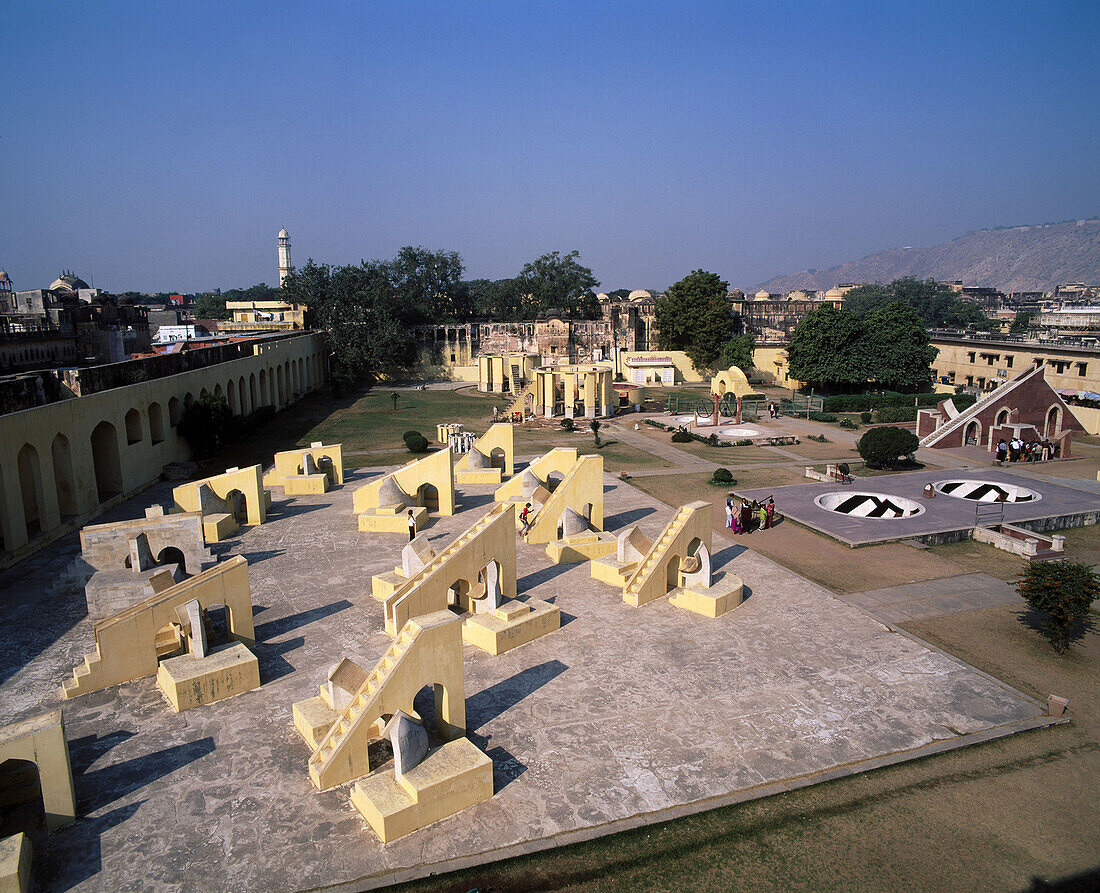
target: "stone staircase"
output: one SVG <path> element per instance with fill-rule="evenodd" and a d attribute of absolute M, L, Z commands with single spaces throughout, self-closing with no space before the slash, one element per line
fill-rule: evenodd
<path fill-rule="evenodd" d="M 653 586 L 654 574 L 662 569 L 666 557 L 678 534 L 687 524 L 695 510 L 694 505 L 681 507 L 651 548 L 628 581 L 623 596 L 625 602 L 634 606 L 639 606 L 665 594 L 667 589 L 666 582 L 662 577 L 659 589 Z"/>
<path fill-rule="evenodd" d="M 384 604 L 384 616 L 387 632 L 394 636 L 398 634 L 409 608 L 408 603 L 414 594 L 433 577 L 440 572 L 492 524 L 500 520 L 506 513 L 515 511 L 512 503 L 496 503 L 492 509 L 454 540 L 419 571 L 387 598 Z M 507 533 L 514 543 L 514 521 Z M 446 608 L 446 603 L 434 607 L 434 610 L 442 610 Z"/>
<path fill-rule="evenodd" d="M 511 367 L 511 386 L 513 394 L 520 394 L 523 388 L 522 387 L 520 374 L 517 366 L 513 365 Z"/>
<path fill-rule="evenodd" d="M 368 751 L 357 739 L 363 736 L 355 734 L 368 727 L 367 738 L 371 739 L 379 737 L 380 729 L 373 727 L 382 715 L 380 702 L 383 689 L 395 674 L 421 632 L 421 627 L 410 622 L 390 646 L 360 687 L 351 702 L 309 759 L 309 771 L 312 782 L 321 791 L 341 782 L 331 780 L 337 769 L 344 770 L 341 775 L 350 772 L 349 778 L 359 777 L 369 771 Z"/>
<path fill-rule="evenodd" d="M 526 415 L 526 402 L 530 397 L 533 401 L 534 393 L 534 381 L 528 384 L 525 388 L 519 389 L 518 379 L 513 366 L 513 392 L 516 396 L 513 402 L 507 411 L 506 418 L 509 418 L 516 414 Z"/>

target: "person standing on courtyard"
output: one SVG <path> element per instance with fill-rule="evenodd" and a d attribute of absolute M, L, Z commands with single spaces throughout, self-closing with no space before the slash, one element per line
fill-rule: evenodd
<path fill-rule="evenodd" d="M 1008 451 L 1008 446 L 1005 440 L 1001 438 L 998 443 L 996 449 L 996 455 L 997 461 L 1002 463 L 1006 460 Z"/>
<path fill-rule="evenodd" d="M 734 509 L 732 497 L 728 497 L 725 506 L 726 524 L 726 528 L 732 530 L 733 526 L 733 519 Z"/>
<path fill-rule="evenodd" d="M 413 513 L 413 509 L 408 509 L 407 520 L 409 535 L 409 540 L 412 541 L 416 534 L 416 522 Z"/>
<path fill-rule="evenodd" d="M 765 506 L 760 504 L 757 511 L 758 517 L 759 529 L 763 530 L 767 529 L 767 511 Z"/>
<path fill-rule="evenodd" d="M 743 500 L 740 508 L 741 526 L 744 533 L 748 534 L 752 532 L 752 509 L 748 500 Z"/>
<path fill-rule="evenodd" d="M 771 529 L 774 524 L 775 505 L 773 499 L 769 496 L 766 506 L 766 528 Z"/>

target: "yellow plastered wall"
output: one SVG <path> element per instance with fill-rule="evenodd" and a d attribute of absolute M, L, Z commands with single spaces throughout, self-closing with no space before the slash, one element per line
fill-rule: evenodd
<path fill-rule="evenodd" d="M 799 389 L 802 383 L 790 377 L 786 345 L 783 346 L 758 346 L 753 351 L 754 381 L 758 378 L 764 383 L 781 387 Z"/>
<path fill-rule="evenodd" d="M 492 452 L 499 449 L 503 451 L 503 467 L 502 474 L 508 477 L 514 474 L 514 429 L 511 423 L 496 423 L 490 427 L 487 432 L 475 441 L 472 446 L 488 458 L 492 459 Z M 455 471 L 470 471 L 470 459 L 468 454 L 462 457 L 455 465 Z"/>
<path fill-rule="evenodd" d="M 408 505 L 420 504 L 417 495 L 421 487 L 429 485 L 437 490 L 439 506 L 436 513 L 449 516 L 455 514 L 456 508 L 454 468 L 450 449 L 441 449 L 422 459 L 414 461 L 380 479 L 366 483 L 353 492 L 353 508 L 356 513 L 363 513 L 380 507 L 380 493 L 386 480 L 392 480 L 406 496 Z"/>
<path fill-rule="evenodd" d="M 591 527 L 597 530 L 603 530 L 603 456 L 583 455 L 566 475 L 537 514 L 525 540 L 531 544 L 545 544 L 559 539 L 558 528 L 561 517 L 567 508 L 587 517 Z"/>
<path fill-rule="evenodd" d="M 0 764 L 12 759 L 32 762 L 37 764 L 47 827 L 53 828 L 72 822 L 76 816 L 76 806 L 72 772 L 61 710 L 55 710 L 0 728 Z"/>
<path fill-rule="evenodd" d="M 689 548 L 695 540 L 700 541 L 711 552 L 712 522 L 713 505 L 704 501 L 696 501 L 681 507 L 657 539 L 632 576 L 628 579 L 623 596 L 623 601 L 637 607 L 664 596 L 671 589 L 679 585 L 676 579 L 680 565 L 689 554 Z"/>
<path fill-rule="evenodd" d="M 578 462 L 578 451 L 574 448 L 559 448 L 552 450 L 530 463 L 525 471 L 530 471 L 543 486 L 553 473 L 564 475 Z M 496 490 L 493 497 L 496 502 L 521 501 L 524 499 L 522 474 L 514 477 Z"/>
<path fill-rule="evenodd" d="M 522 387 L 532 380 L 533 374 L 540 360 L 539 355 L 523 352 L 515 352 L 496 355 L 486 354 L 477 357 L 477 373 L 478 389 L 485 392 L 505 393 L 515 397 L 512 370 L 518 373 Z"/>
<path fill-rule="evenodd" d="M 450 589 L 457 581 L 467 593 L 477 587 L 480 572 L 493 560 L 498 564 L 499 582 L 503 600 L 516 596 L 516 535 L 515 508 L 513 504 L 498 504 L 440 551 L 434 559 L 389 596 L 384 601 L 384 613 L 387 632 L 396 636 L 410 618 L 447 609 Z"/>
<path fill-rule="evenodd" d="M 632 373 L 634 368 L 628 364 L 627 360 L 651 360 L 668 358 L 674 370 L 674 384 L 703 382 L 707 379 L 705 373 L 697 370 L 684 351 L 620 351 L 616 353 L 614 370 L 616 375 L 621 375 L 628 383 L 642 383 L 635 381 Z M 658 371 L 655 377 L 650 369 L 645 384 L 658 387 L 664 384 Z"/>
<path fill-rule="evenodd" d="M 739 367 L 731 367 L 730 369 L 721 371 L 712 378 L 711 385 L 711 394 L 721 397 L 728 394 L 737 397 L 743 397 L 755 394 L 744 372 Z"/>
<path fill-rule="evenodd" d="M 220 499 L 226 500 L 232 491 L 240 492 L 244 496 L 247 514 L 247 523 L 251 525 L 263 524 L 266 520 L 267 497 L 262 484 L 262 470 L 260 464 L 225 473 L 185 484 L 173 489 L 173 499 L 176 507 L 185 512 L 201 512 L 199 489 L 205 483 Z"/>
<path fill-rule="evenodd" d="M 70 533 L 156 479 L 166 464 L 191 459 L 191 447 L 178 433 L 178 422 L 185 406 L 205 393 L 224 393 L 233 415 L 246 415 L 268 404 L 282 410 L 292 402 L 296 393 L 313 390 L 325 381 L 327 355 L 320 337 L 309 333 L 256 343 L 250 356 L 0 416 L 0 529 L 3 541 L 0 564 L 5 566 Z"/>
<path fill-rule="evenodd" d="M 342 459 L 342 444 L 334 444 L 316 447 L 302 448 L 276 453 L 274 457 L 274 469 L 270 477 L 265 479 L 265 484 L 272 486 L 283 486 L 283 482 L 286 478 L 302 474 L 301 465 L 303 453 L 311 454 L 318 468 L 330 474 L 331 484 L 342 485 L 344 481 L 344 469 Z M 327 464 L 322 467 L 321 460 L 327 460 Z"/>
<path fill-rule="evenodd" d="M 466 725 L 462 649 L 461 618 L 446 610 L 412 618 L 402 627 L 398 636 L 368 676 L 354 698 L 310 757 L 309 770 L 312 782 L 318 790 L 326 790 L 370 772 L 368 744 L 379 737 L 379 720 L 400 710 L 414 716 L 413 699 L 426 684 L 434 686 L 437 733 L 451 740 L 464 735 Z"/>
<path fill-rule="evenodd" d="M 254 628 L 247 559 L 238 555 L 199 574 L 167 588 L 130 607 L 94 624 L 96 652 L 86 656 L 84 664 L 75 668 L 73 678 L 65 682 L 62 696 L 69 698 L 156 673 L 158 668 L 156 641 L 158 632 L 170 624 L 179 624 L 177 608 L 196 598 L 204 611 L 214 605 L 225 605 L 227 628 L 231 637 L 248 645 L 255 645 Z"/>

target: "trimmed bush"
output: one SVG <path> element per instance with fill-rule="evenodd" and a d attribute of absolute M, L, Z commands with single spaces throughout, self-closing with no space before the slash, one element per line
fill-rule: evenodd
<path fill-rule="evenodd" d="M 560 421 L 560 426 L 564 429 L 568 431 L 575 431 L 575 424 L 573 418 L 565 418 Z"/>
<path fill-rule="evenodd" d="M 829 443 L 830 441 L 823 435 L 817 435 L 811 434 L 807 435 L 807 439 L 820 443 Z"/>
<path fill-rule="evenodd" d="M 835 413 L 825 412 L 819 412 L 813 411 L 808 413 L 807 419 L 820 422 L 832 423 L 837 421 L 839 417 Z"/>
<path fill-rule="evenodd" d="M 730 470 L 723 467 L 718 467 L 714 472 L 711 479 L 713 483 L 724 484 L 731 484 L 736 482 Z"/>
<path fill-rule="evenodd" d="M 875 410 L 875 417 L 878 422 L 883 423 L 904 422 L 915 421 L 917 417 L 917 408 L 913 406 L 892 406 Z"/>
<path fill-rule="evenodd" d="M 752 446 L 754 442 L 750 439 L 740 439 L 735 442 L 737 446 Z"/>
<path fill-rule="evenodd" d="M 671 437 L 671 441 L 675 443 L 684 443 L 691 442 L 693 438 L 691 434 L 686 431 L 674 431 Z"/>
<path fill-rule="evenodd" d="M 839 427 L 846 429 L 853 430 L 857 429 L 858 425 L 849 417 L 842 417 L 839 422 Z"/>
<path fill-rule="evenodd" d="M 405 443 L 410 452 L 415 453 L 424 453 L 428 451 L 429 447 L 429 442 L 419 431 L 407 431 L 403 437 Z"/>
<path fill-rule="evenodd" d="M 891 468 L 895 466 L 900 458 L 912 454 L 918 448 L 919 440 L 913 432 L 897 427 L 882 427 L 869 429 L 857 442 L 857 449 L 862 458 L 869 466 Z"/>
<path fill-rule="evenodd" d="M 868 411 L 860 412 L 860 417 L 861 421 L 865 424 L 870 424 L 872 420 L 872 413 Z"/>

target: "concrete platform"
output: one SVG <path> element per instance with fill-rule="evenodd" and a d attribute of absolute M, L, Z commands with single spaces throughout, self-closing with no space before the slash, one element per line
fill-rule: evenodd
<path fill-rule="evenodd" d="M 370 667 L 390 645 L 370 576 L 396 567 L 405 537 L 358 532 L 351 492 L 377 472 L 359 471 L 340 491 L 276 500 L 266 524 L 247 528 L 218 551 L 249 557 L 262 688 L 255 692 L 178 715 L 166 709 L 152 677 L 99 691 L 64 705 L 81 818 L 35 842 L 39 880 L 44 890 L 169 889 L 241 890 L 368 889 L 416 876 L 587 838 L 775 792 L 1049 722 L 1036 701 L 844 603 L 827 591 L 716 533 L 715 566 L 744 580 L 745 603 L 715 620 L 704 620 L 659 599 L 640 610 L 628 607 L 617 588 L 591 579 L 587 565 L 552 565 L 542 548 L 519 541 L 519 593 L 556 605 L 562 628 L 497 657 L 464 647 L 469 738 L 492 759 L 496 794 L 489 800 L 383 846 L 349 801 L 350 784 L 317 794 L 307 774 L 309 747 L 292 725 L 292 704 L 310 698 L 341 655 Z M 46 593 L 77 549 L 73 536 L 40 557 L 0 574 L 0 594 L 8 606 L 7 645 L 0 654 L 0 723 L 59 706 L 58 684 L 92 644 L 82 591 Z M 611 476 L 604 477 L 609 530 L 637 523 L 648 537 L 659 535 L 673 511 Z M 491 507 L 491 487 L 462 488 L 458 515 L 433 519 L 426 532 L 433 543 L 445 543 Z M 115 517 L 136 516 L 164 495 L 155 487 Z"/>
<path fill-rule="evenodd" d="M 909 539 L 930 543 L 955 541 L 968 538 L 968 532 L 976 523 L 975 501 L 938 494 L 932 499 L 922 498 L 925 484 L 962 478 L 1004 483 L 1037 491 L 1043 498 L 1029 503 L 1004 503 L 1004 522 L 1039 530 L 1095 523 L 1100 516 L 1100 503 L 1089 493 L 1030 477 L 1019 476 L 1002 469 L 942 470 L 882 475 L 857 479 L 850 485 L 811 482 L 774 488 L 734 491 L 741 497 L 760 500 L 772 496 L 779 514 L 853 547 Z M 900 518 L 865 518 L 828 511 L 815 503 L 817 497 L 835 492 L 872 492 L 915 500 L 926 510 L 919 516 Z M 991 507 L 991 503 L 982 503 L 983 511 Z"/>

